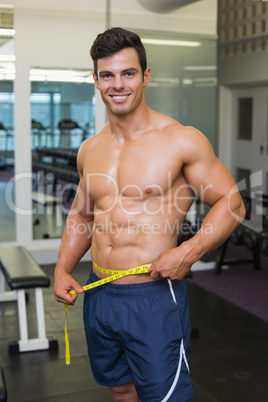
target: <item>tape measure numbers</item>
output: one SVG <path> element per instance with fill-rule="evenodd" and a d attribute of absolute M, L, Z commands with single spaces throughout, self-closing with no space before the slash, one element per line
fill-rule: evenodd
<path fill-rule="evenodd" d="M 121 278 L 131 275 L 135 275 L 145 273 L 150 273 L 149 269 L 152 264 L 146 264 L 133 268 L 126 270 L 115 270 L 105 269 L 100 267 L 93 262 L 93 266 L 99 271 L 106 274 L 110 275 L 110 276 L 99 280 L 88 285 L 82 286 L 85 291 L 107 284 Z M 67 317 L 68 307 L 65 303 L 64 308 L 65 306 L 65 362 L 68 367 L 70 364 L 70 353 L 69 340 L 67 328 Z M 73 294 L 78 293 L 74 290 L 70 290 L 68 294 Z"/>

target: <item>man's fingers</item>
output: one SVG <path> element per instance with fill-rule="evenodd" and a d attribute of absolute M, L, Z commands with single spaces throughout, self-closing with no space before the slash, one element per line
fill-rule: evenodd
<path fill-rule="evenodd" d="M 153 271 L 151 273 L 151 278 L 155 280 L 160 278 L 160 276 L 157 272 Z"/>
<path fill-rule="evenodd" d="M 151 268 L 152 268 L 151 273 L 151 277 L 156 280 L 157 279 L 163 278 L 178 279 L 179 271 L 180 267 L 178 265 L 174 265 L 170 267 L 166 267 L 162 264 L 155 263 Z"/>
<path fill-rule="evenodd" d="M 80 294 L 84 293 L 84 291 L 83 286 L 82 288 L 79 284 L 79 286 L 75 288 L 76 292 Z"/>
<path fill-rule="evenodd" d="M 74 305 L 75 302 L 78 296 L 78 294 L 76 293 L 72 295 L 68 292 L 70 291 L 65 291 L 63 292 L 57 293 L 55 296 L 56 301 L 58 301 L 58 302 L 70 305 Z"/>
<path fill-rule="evenodd" d="M 65 287 L 65 288 L 55 292 L 55 297 L 56 301 L 69 305 L 74 305 L 75 302 L 78 296 L 78 294 L 80 294 L 84 293 L 84 289 L 78 283 L 74 281 L 74 283 L 72 283 L 72 285 L 68 283 Z M 73 293 L 70 292 L 74 289 Z"/>
<path fill-rule="evenodd" d="M 76 293 L 82 294 L 83 292 L 84 294 L 84 290 L 83 288 L 79 283 L 74 280 L 70 281 L 66 287 L 66 288 L 69 292 L 72 289 L 74 289 Z"/>
<path fill-rule="evenodd" d="M 149 270 L 151 271 L 151 278 L 157 280 L 155 279 L 159 279 L 161 276 L 161 268 L 156 262 L 154 263 L 153 263 Z"/>

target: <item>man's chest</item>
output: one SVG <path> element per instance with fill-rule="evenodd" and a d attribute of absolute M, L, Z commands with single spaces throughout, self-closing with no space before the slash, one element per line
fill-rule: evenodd
<path fill-rule="evenodd" d="M 90 193 L 91 198 L 95 201 L 107 195 L 120 195 L 123 197 L 128 197 L 140 199 L 150 196 L 163 196 L 174 184 L 181 175 L 181 170 L 182 164 L 179 157 L 170 145 L 160 146 L 157 144 L 144 144 L 130 144 L 121 149 L 114 147 L 100 147 L 91 151 L 88 155 L 84 165 L 83 176 L 87 191 Z"/>

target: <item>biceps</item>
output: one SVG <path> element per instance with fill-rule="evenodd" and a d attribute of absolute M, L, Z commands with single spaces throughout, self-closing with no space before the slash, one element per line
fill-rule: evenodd
<path fill-rule="evenodd" d="M 210 161 L 200 161 L 195 164 L 191 166 L 186 166 L 184 170 L 185 177 L 188 183 L 201 200 L 210 206 L 214 205 L 220 198 L 229 196 L 231 190 L 236 187 L 234 180 L 228 169 L 224 166 L 220 160 L 215 157 L 215 159 Z"/>

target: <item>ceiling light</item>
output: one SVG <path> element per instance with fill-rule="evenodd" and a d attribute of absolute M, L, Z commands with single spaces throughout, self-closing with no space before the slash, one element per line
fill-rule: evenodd
<path fill-rule="evenodd" d="M 15 67 L 13 63 L 3 63 L 1 64 L 0 65 L 0 80 L 14 80 L 15 78 Z"/>
<path fill-rule="evenodd" d="M 9 36 L 7 37 L 14 36 L 15 34 L 15 30 L 13 29 L 0 28 L 0 36 Z"/>
<path fill-rule="evenodd" d="M 30 74 L 33 75 L 39 75 L 54 76 L 58 76 L 63 77 L 61 76 L 70 77 L 83 77 L 88 76 L 92 73 L 89 71 L 72 70 L 52 69 L 47 69 L 33 68 L 30 70 Z"/>
<path fill-rule="evenodd" d="M 205 83 L 203 82 L 207 83 L 209 82 L 212 83 L 217 83 L 217 79 L 214 77 L 204 77 L 200 78 L 196 78 L 193 80 L 197 83 Z"/>
<path fill-rule="evenodd" d="M 209 66 L 187 66 L 183 67 L 183 70 L 188 71 L 212 71 L 217 70 L 217 66 L 213 65 Z"/>
<path fill-rule="evenodd" d="M 75 70 L 50 69 L 31 68 L 30 71 L 30 81 L 43 81 L 64 82 L 85 83 L 93 83 L 93 77 L 91 71 Z"/>
<path fill-rule="evenodd" d="M 197 83 L 196 82 L 195 87 L 215 87 L 216 85 L 216 83 L 210 82 L 206 82 L 202 83 Z"/>
<path fill-rule="evenodd" d="M 151 81 L 149 81 L 148 86 L 149 87 L 159 87 L 160 85 L 160 83 Z"/>
<path fill-rule="evenodd" d="M 156 77 L 152 80 L 158 82 L 171 84 L 178 85 L 180 81 L 179 79 L 175 77 L 174 78 L 170 77 L 172 78 L 166 77 Z"/>
<path fill-rule="evenodd" d="M 0 53 L 0 62 L 14 62 L 16 58 L 15 57 L 14 55 L 1 55 Z"/>
<path fill-rule="evenodd" d="M 2 68 L 0 65 L 0 73 L 3 74 L 15 74 L 15 69 L 14 67 L 10 67 L 4 68 L 6 67 Z"/>
<path fill-rule="evenodd" d="M 201 46 L 201 42 L 191 41 L 174 40 L 156 39 L 146 38 L 142 38 L 142 42 L 143 44 L 156 45 L 176 46 L 194 47 Z"/>
<path fill-rule="evenodd" d="M 5 80 L 15 80 L 15 74 L 6 74 L 4 77 Z"/>
<path fill-rule="evenodd" d="M 182 80 L 182 84 L 185 85 L 192 85 L 193 84 L 193 80 L 191 79 L 186 78 Z"/>
<path fill-rule="evenodd" d="M 30 75 L 30 80 L 33 81 L 41 81 L 60 82 L 67 82 L 80 83 L 84 83 L 89 82 L 89 79 L 82 77 L 73 77 L 63 76 L 61 77 L 56 75 L 56 76 L 51 75 L 47 76 L 41 75 Z"/>

